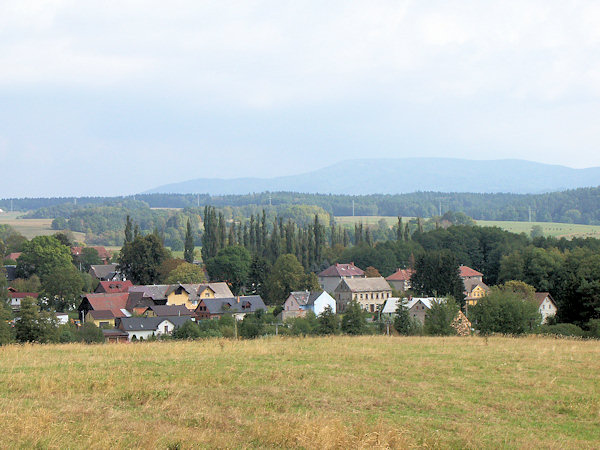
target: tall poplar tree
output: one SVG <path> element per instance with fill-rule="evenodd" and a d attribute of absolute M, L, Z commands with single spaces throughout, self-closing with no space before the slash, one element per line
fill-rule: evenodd
<path fill-rule="evenodd" d="M 195 249 L 191 223 L 189 218 L 188 218 L 186 230 L 185 240 L 184 247 L 184 260 L 189 263 L 193 263 L 194 259 L 194 249 Z"/>

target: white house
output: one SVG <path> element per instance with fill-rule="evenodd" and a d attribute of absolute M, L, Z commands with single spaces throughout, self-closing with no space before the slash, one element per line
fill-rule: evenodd
<path fill-rule="evenodd" d="M 536 304 L 538 305 L 538 309 L 542 317 L 542 323 L 547 322 L 547 319 L 556 315 L 557 311 L 557 307 L 552 297 L 549 292 L 536 292 L 535 295 Z"/>
<path fill-rule="evenodd" d="M 325 291 L 315 291 L 311 292 L 307 291 L 297 291 L 289 293 L 291 294 L 283 305 L 282 320 L 292 317 L 304 317 L 307 311 L 311 311 L 318 315 L 322 313 L 325 310 L 326 306 L 330 306 L 333 313 L 336 313 L 336 301 Z"/>
<path fill-rule="evenodd" d="M 171 317 L 126 317 L 120 318 L 117 328 L 128 334 L 128 340 L 130 341 L 135 338 L 137 340 L 146 340 L 154 336 L 158 336 L 164 334 L 170 335 L 178 327 L 187 321 L 192 319 L 188 316 L 175 316 Z"/>

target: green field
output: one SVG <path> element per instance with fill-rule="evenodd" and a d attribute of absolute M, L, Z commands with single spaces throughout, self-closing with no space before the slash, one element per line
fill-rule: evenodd
<path fill-rule="evenodd" d="M 250 341 L 214 340 L 85 346 L 81 344 L 47 345 L 13 345 L 0 348 L 0 411 L 1 447 L 8 448 L 366 448 L 598 448 L 600 444 L 600 342 L 533 337 L 521 338 L 408 338 L 379 336 L 375 337 L 269 338 Z"/>
<path fill-rule="evenodd" d="M 570 224 L 547 222 L 529 222 L 507 221 L 491 221 L 477 220 L 476 223 L 481 226 L 495 226 L 514 233 L 524 233 L 529 234 L 533 226 L 537 225 L 541 226 L 545 236 L 562 237 L 568 238 L 579 237 L 589 237 L 600 238 L 600 225 L 588 225 Z M 375 225 L 383 218 L 391 227 L 397 223 L 397 217 L 391 216 L 341 216 L 336 218 L 336 222 L 343 225 L 351 225 L 362 221 L 363 224 Z M 404 222 L 413 218 L 411 217 L 403 217 Z"/>

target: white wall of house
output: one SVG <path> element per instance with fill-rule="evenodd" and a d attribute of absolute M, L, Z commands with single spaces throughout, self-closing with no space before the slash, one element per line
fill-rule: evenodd
<path fill-rule="evenodd" d="M 336 302 L 334 298 L 325 291 L 314 301 L 314 307 L 313 311 L 317 316 L 323 312 L 326 306 L 330 306 L 333 312 L 336 313 Z"/>
<path fill-rule="evenodd" d="M 547 296 L 541 304 L 539 308 L 539 311 L 542 316 L 542 323 L 545 323 L 549 317 L 551 317 L 555 316 L 557 312 L 557 308 L 556 307 L 550 299 Z"/>
<path fill-rule="evenodd" d="M 156 336 L 156 331 L 154 330 L 136 330 L 134 331 L 125 331 L 129 334 L 128 340 L 131 341 L 135 336 L 139 341 L 142 337 L 145 340 L 149 339 L 152 336 L 153 332 Z"/>

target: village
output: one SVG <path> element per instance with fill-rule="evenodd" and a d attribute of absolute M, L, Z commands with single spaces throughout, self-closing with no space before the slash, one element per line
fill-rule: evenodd
<path fill-rule="evenodd" d="M 367 276 L 366 272 L 352 263 L 336 263 L 317 274 L 320 289 L 289 291 L 276 307 L 267 307 L 261 295 L 234 295 L 228 282 L 216 280 L 202 283 L 190 283 L 135 285 L 122 274 L 117 263 L 111 263 L 111 254 L 103 246 L 94 248 L 103 263 L 91 265 L 88 273 L 98 285 L 93 292 L 82 294 L 76 311 L 55 312 L 58 325 L 70 323 L 79 328 L 88 322 L 101 329 L 105 342 L 112 343 L 151 340 L 168 337 L 187 322 L 200 322 L 229 316 L 237 322 L 250 315 L 269 313 L 270 322 L 277 325 L 276 333 L 293 326 L 293 319 L 304 318 L 309 314 L 319 317 L 325 313 L 341 316 L 347 313 L 351 304 L 358 305 L 368 323 L 387 323 L 387 334 L 399 308 L 405 308 L 410 318 L 423 326 L 433 305 L 447 301 L 445 297 L 420 297 L 411 295 L 411 280 L 415 269 L 400 269 L 388 276 Z M 483 281 L 483 274 L 467 266 L 459 265 L 459 276 L 463 285 L 464 307 L 458 311 L 453 323 L 458 334 L 471 334 L 474 330 L 471 323 L 467 318 L 469 310 L 491 290 Z M 13 325 L 19 320 L 22 301 L 26 298 L 42 300 L 37 292 L 19 292 L 9 284 L 15 277 L 16 266 L 4 265 L 8 283 L 8 300 L 14 316 Z M 542 324 L 557 315 L 557 306 L 549 292 L 535 292 L 534 299 Z M 73 258 L 82 255 L 82 247 L 71 247 Z M 17 260 L 21 254 L 13 253 L 6 258 Z"/>

